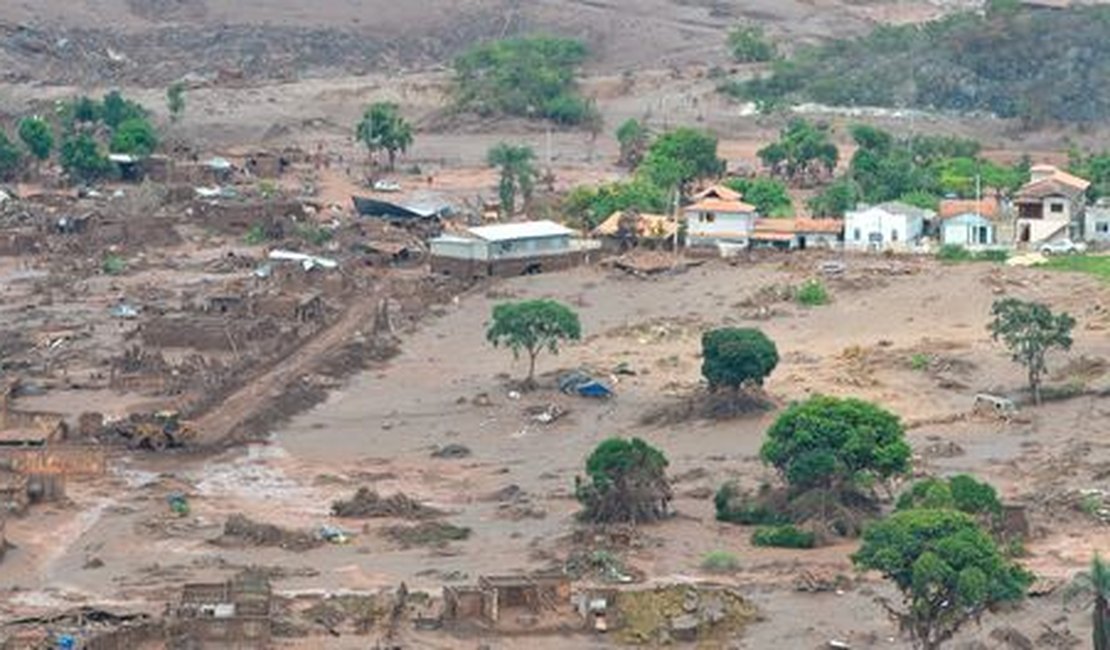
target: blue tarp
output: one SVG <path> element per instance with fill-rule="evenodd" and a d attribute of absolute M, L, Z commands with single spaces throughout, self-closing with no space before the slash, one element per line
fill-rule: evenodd
<path fill-rule="evenodd" d="M 565 375 L 559 379 L 559 387 L 562 392 L 569 394 L 577 394 L 584 397 L 599 398 L 607 398 L 613 395 L 612 389 L 600 381 L 581 371 L 575 371 Z"/>

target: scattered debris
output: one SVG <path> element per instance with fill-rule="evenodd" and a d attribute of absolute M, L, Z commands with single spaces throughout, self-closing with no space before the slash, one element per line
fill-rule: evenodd
<path fill-rule="evenodd" d="M 451 443 L 437 447 L 430 455 L 434 458 L 443 459 L 459 459 L 469 457 L 472 452 L 467 446 L 456 443 Z"/>
<path fill-rule="evenodd" d="M 451 541 L 458 541 L 468 539 L 471 533 L 469 528 L 456 526 L 442 522 L 429 521 L 410 526 L 394 526 L 386 528 L 382 531 L 383 535 L 399 544 L 405 549 L 418 546 L 444 547 Z"/>
<path fill-rule="evenodd" d="M 560 390 L 567 394 L 576 394 L 585 397 L 604 399 L 612 396 L 613 392 L 611 388 L 583 371 L 573 371 L 560 377 L 558 383 Z"/>
<path fill-rule="evenodd" d="M 332 504 L 332 515 L 349 518 L 380 518 L 389 517 L 405 519 L 428 519 L 443 515 L 443 511 L 424 505 L 402 493 L 398 493 L 383 499 L 377 492 L 367 487 L 361 487 L 350 500 L 337 501 Z"/>
<path fill-rule="evenodd" d="M 320 546 L 324 542 L 318 536 L 309 532 L 284 529 L 278 526 L 254 521 L 242 514 L 233 514 L 226 521 L 222 536 L 215 542 L 226 545 L 239 545 L 269 547 L 278 547 L 292 551 L 306 551 Z"/>
<path fill-rule="evenodd" d="M 542 424 L 550 424 L 566 415 L 568 411 L 559 405 L 553 403 L 545 405 L 529 407 L 526 411 L 533 421 Z"/>

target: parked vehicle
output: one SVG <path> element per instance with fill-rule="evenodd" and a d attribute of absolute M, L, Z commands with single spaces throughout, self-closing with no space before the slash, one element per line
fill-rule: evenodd
<path fill-rule="evenodd" d="M 1048 256 L 1052 255 L 1085 253 L 1087 249 L 1087 245 L 1082 242 L 1073 242 L 1072 240 L 1065 238 L 1044 243 L 1039 250 L 1042 254 Z"/>

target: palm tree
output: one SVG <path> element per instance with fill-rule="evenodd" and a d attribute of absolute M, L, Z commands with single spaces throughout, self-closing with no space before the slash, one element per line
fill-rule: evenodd
<path fill-rule="evenodd" d="M 1090 570 L 1077 575 L 1065 593 L 1065 602 L 1083 598 L 1084 607 L 1092 607 L 1093 623 L 1093 647 L 1097 650 L 1110 650 L 1110 563 L 1104 562 L 1096 552 L 1091 564 Z"/>
<path fill-rule="evenodd" d="M 501 143 L 489 150 L 487 157 L 489 165 L 500 168 L 499 195 L 503 214 L 510 215 L 515 212 L 515 200 L 518 190 L 526 203 L 530 201 L 537 172 L 534 166 L 535 153 L 531 147 L 524 145 L 517 146 Z"/>
<path fill-rule="evenodd" d="M 379 102 L 370 106 L 356 127 L 356 138 L 367 147 L 371 160 L 377 150 L 381 149 L 387 152 L 390 170 L 394 169 L 397 152 L 406 152 L 413 142 L 412 126 L 400 115 L 397 104 L 386 102 Z"/>

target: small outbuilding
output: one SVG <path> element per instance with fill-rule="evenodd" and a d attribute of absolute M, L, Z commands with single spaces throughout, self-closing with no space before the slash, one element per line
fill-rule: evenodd
<path fill-rule="evenodd" d="M 997 243 L 996 226 L 995 222 L 983 215 L 974 213 L 964 213 L 941 221 L 940 234 L 941 243 L 945 245 L 956 245 L 971 249 L 993 246 Z"/>

